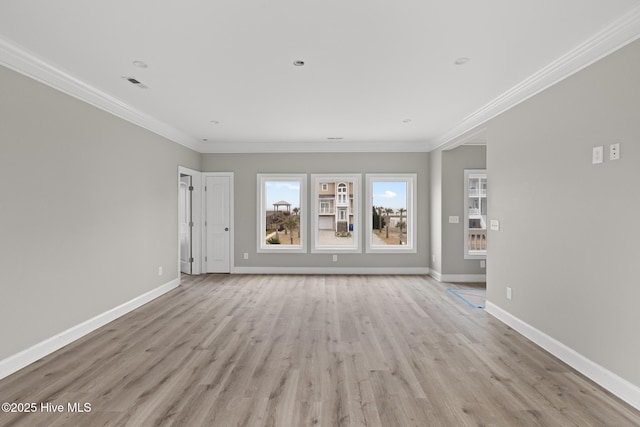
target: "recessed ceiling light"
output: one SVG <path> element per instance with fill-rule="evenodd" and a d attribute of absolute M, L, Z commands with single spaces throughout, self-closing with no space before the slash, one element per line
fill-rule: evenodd
<path fill-rule="evenodd" d="M 405 119 L 401 121 L 404 123 L 409 123 L 413 120 L 411 119 Z"/>
<path fill-rule="evenodd" d="M 463 57 L 456 59 L 454 62 L 455 65 L 461 65 L 465 64 L 469 62 L 469 58 L 465 57 Z"/>
<path fill-rule="evenodd" d="M 220 123 L 219 121 L 215 120 L 210 120 L 210 123 L 215 124 L 216 124 L 216 125 Z"/>
<path fill-rule="evenodd" d="M 133 65 L 140 68 L 148 68 L 148 66 L 145 62 L 136 60 L 137 61 L 133 61 Z"/>
<path fill-rule="evenodd" d="M 294 66 L 298 66 L 298 67 L 306 65 L 304 64 L 306 63 L 302 60 L 295 60 L 293 63 Z"/>
<path fill-rule="evenodd" d="M 341 140 L 344 138 L 342 137 L 329 137 L 326 139 L 331 140 Z"/>
<path fill-rule="evenodd" d="M 204 142 L 207 142 L 209 140 L 206 138 L 202 138 L 203 143 Z"/>

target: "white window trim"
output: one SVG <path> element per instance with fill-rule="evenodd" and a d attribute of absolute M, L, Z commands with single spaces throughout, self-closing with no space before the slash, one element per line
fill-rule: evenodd
<path fill-rule="evenodd" d="M 367 186 L 366 199 L 366 223 L 365 227 L 366 253 L 417 253 L 417 174 L 413 173 L 399 173 L 397 174 L 366 174 L 366 182 Z M 407 198 L 408 230 L 410 230 L 410 236 L 408 232 L 407 237 L 411 239 L 410 244 L 393 246 L 395 245 L 375 246 L 372 245 L 372 236 L 373 220 L 372 216 L 373 202 L 373 181 L 382 181 L 403 182 L 407 182 Z"/>
<path fill-rule="evenodd" d="M 361 242 L 362 238 L 359 199 L 362 178 L 361 174 L 311 174 L 312 190 L 311 229 L 311 253 L 362 253 Z M 347 185 L 347 195 L 348 193 L 348 183 L 353 183 L 353 218 L 354 230 L 352 234 L 354 241 L 354 245 L 346 246 L 316 246 L 319 240 L 318 233 L 318 219 L 320 211 L 319 190 L 319 186 L 324 181 L 336 182 L 336 193 L 337 191 L 337 184 L 343 182 Z M 334 205 L 334 215 L 338 215 L 337 196 Z M 347 205 L 351 199 L 347 196 Z"/>
<path fill-rule="evenodd" d="M 307 253 L 306 237 L 307 225 L 307 200 L 306 196 L 307 192 L 307 174 L 257 174 L 257 184 L 258 188 L 257 195 L 257 253 Z M 264 231 L 266 228 L 266 218 L 264 214 L 265 198 L 265 183 L 268 181 L 280 181 L 287 182 L 296 181 L 300 182 L 300 244 L 295 246 L 289 245 L 267 245 L 264 236 Z"/>
<path fill-rule="evenodd" d="M 469 252 L 468 238 L 469 232 L 469 213 L 467 204 L 468 200 L 468 180 L 471 175 L 480 174 L 487 176 L 487 169 L 464 169 L 464 191 L 463 206 L 464 210 L 463 214 L 464 220 L 463 243 L 464 253 L 464 259 L 475 260 L 486 260 L 486 250 L 482 251 L 485 253 L 471 254 Z"/>

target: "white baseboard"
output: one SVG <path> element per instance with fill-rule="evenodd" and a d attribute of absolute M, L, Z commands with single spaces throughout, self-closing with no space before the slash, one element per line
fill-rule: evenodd
<path fill-rule="evenodd" d="M 482 282 L 486 282 L 486 274 L 442 274 L 436 270 L 430 269 L 429 274 L 436 280 L 442 282 L 454 282 L 467 283 Z"/>
<path fill-rule="evenodd" d="M 562 343 L 523 321 L 487 300 L 485 311 L 526 337 L 553 355 L 609 391 L 640 411 L 640 388 L 598 364 L 594 362 Z"/>
<path fill-rule="evenodd" d="M 5 359 L 0 361 L 0 379 L 4 378 L 55 351 L 86 335 L 95 330 L 145 304 L 177 287 L 180 283 L 180 279 L 177 278 L 173 280 L 133 299 L 94 317 L 64 331 Z"/>
<path fill-rule="evenodd" d="M 425 267 L 409 267 L 405 268 L 389 267 L 301 267 L 240 267 L 236 266 L 232 272 L 236 274 L 298 274 L 302 275 L 306 274 L 323 275 L 415 275 L 425 275 L 429 274 L 429 268 Z"/>

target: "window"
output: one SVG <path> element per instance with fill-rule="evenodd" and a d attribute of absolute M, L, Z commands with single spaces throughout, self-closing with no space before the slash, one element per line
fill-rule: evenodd
<path fill-rule="evenodd" d="M 258 174 L 258 252 L 294 252 L 307 253 L 305 240 L 306 228 L 306 174 Z"/>
<path fill-rule="evenodd" d="M 417 234 L 416 225 L 416 188 L 417 174 L 367 174 L 366 243 L 366 252 L 371 253 L 417 253 L 416 238 Z"/>
<path fill-rule="evenodd" d="M 342 183 L 338 184 L 338 189 L 337 193 L 338 197 L 338 203 L 341 204 L 346 204 L 347 187 L 345 183 Z"/>
<path fill-rule="evenodd" d="M 464 177 L 465 186 L 464 197 L 464 259 L 486 259 L 487 229 L 487 175 L 486 170 L 464 170 Z"/>
<path fill-rule="evenodd" d="M 346 174 L 336 175 L 314 174 L 312 178 L 312 205 L 313 209 L 312 218 L 312 252 L 346 252 L 357 253 L 361 252 L 358 201 L 361 178 L 360 174 Z"/>

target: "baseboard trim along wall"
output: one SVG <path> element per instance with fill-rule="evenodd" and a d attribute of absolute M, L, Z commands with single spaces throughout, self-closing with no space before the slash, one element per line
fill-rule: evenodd
<path fill-rule="evenodd" d="M 598 364 L 594 362 L 562 343 L 516 317 L 487 300 L 485 310 L 490 314 L 555 356 L 635 408 L 640 410 L 640 388 Z"/>
<path fill-rule="evenodd" d="M 458 282 L 465 283 L 482 282 L 486 282 L 486 274 L 442 274 L 436 270 L 430 269 L 429 274 L 436 280 L 440 282 Z"/>
<path fill-rule="evenodd" d="M 94 317 L 68 329 L 35 345 L 5 359 L 0 361 L 0 379 L 4 378 L 36 361 L 82 337 L 147 303 L 179 286 L 181 280 L 177 278 L 173 280 L 133 299 Z"/>
<path fill-rule="evenodd" d="M 425 267 L 409 267 L 405 268 L 389 267 L 390 268 L 382 267 L 238 267 L 236 266 L 231 273 L 238 274 L 298 274 L 302 275 L 306 274 L 325 275 L 423 275 L 429 274 L 429 268 Z"/>

